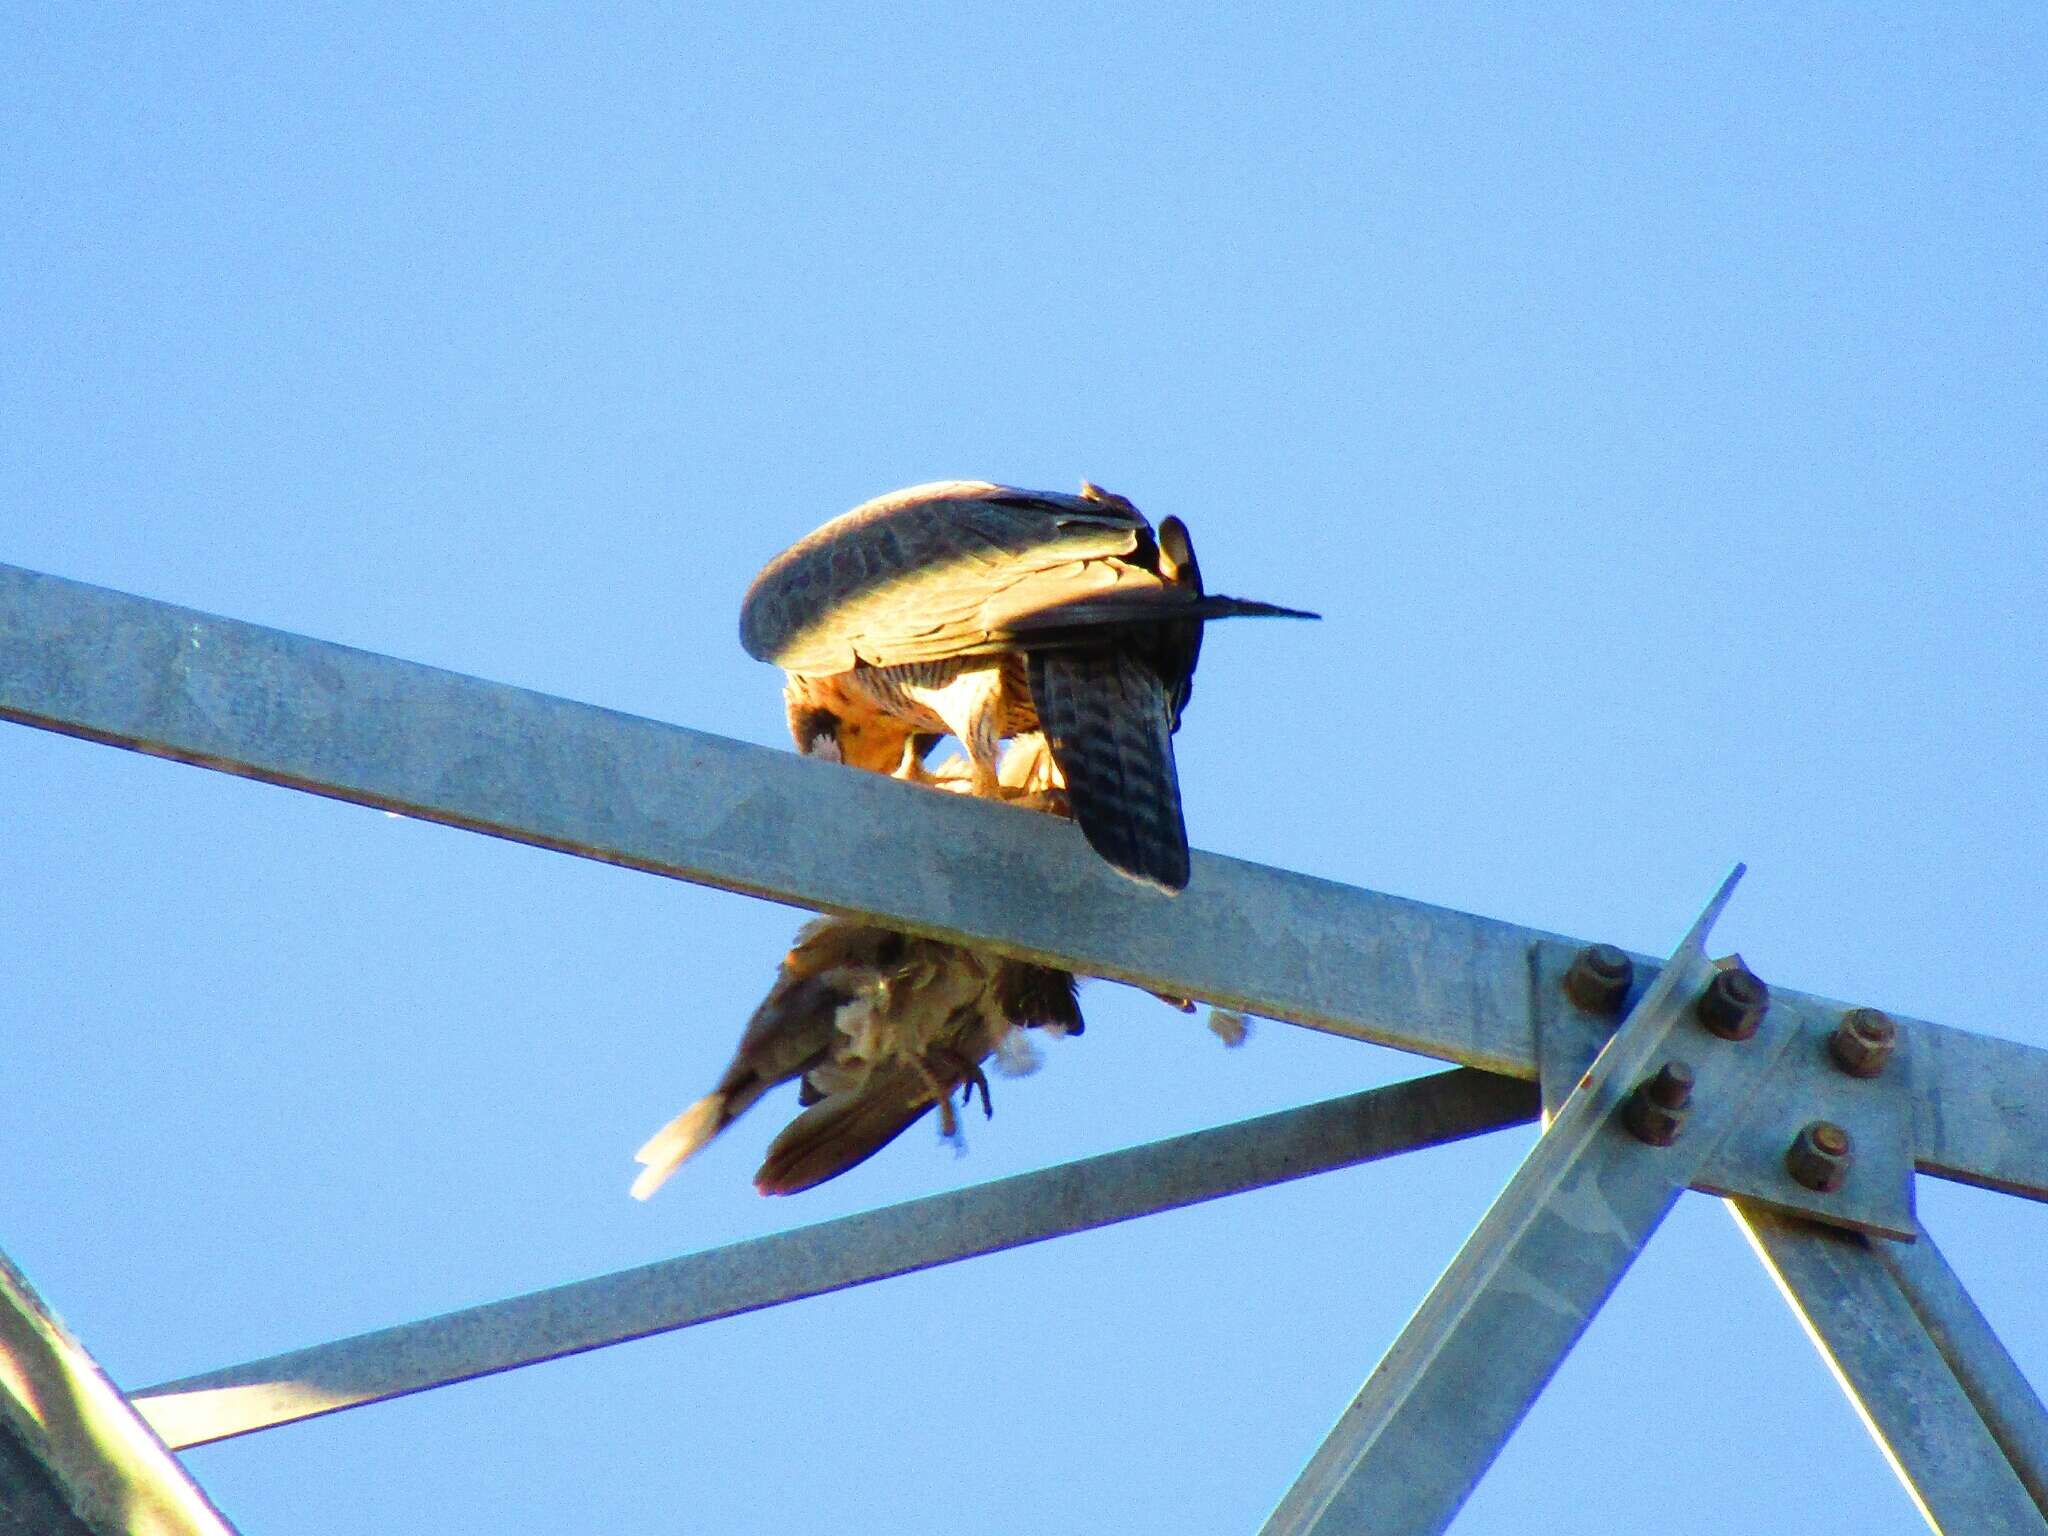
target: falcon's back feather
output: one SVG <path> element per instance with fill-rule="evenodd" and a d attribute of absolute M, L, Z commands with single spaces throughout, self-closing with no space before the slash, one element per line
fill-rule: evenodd
<path fill-rule="evenodd" d="M 797 673 L 826 676 L 860 665 L 883 666 L 1005 648 L 1003 636 L 1020 617 L 1144 582 L 1122 559 L 1152 543 L 1151 527 L 1127 504 L 1019 490 L 983 482 L 937 482 L 881 497 L 828 522 L 772 561 L 752 584 L 741 606 L 741 641 L 750 655 Z"/>

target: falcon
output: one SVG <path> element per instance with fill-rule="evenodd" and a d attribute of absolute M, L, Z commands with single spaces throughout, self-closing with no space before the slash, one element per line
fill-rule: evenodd
<path fill-rule="evenodd" d="M 741 640 L 749 655 L 783 667 L 789 725 L 799 751 L 909 778 L 920 778 L 923 749 L 937 733 L 955 735 L 969 756 L 974 794 L 1001 797 L 999 750 L 1003 738 L 1043 731 L 1076 819 L 1091 846 L 1120 873 L 1172 895 L 1188 883 L 1189 853 L 1171 744 L 1190 694 L 1205 621 L 1230 616 L 1318 617 L 1303 611 L 1206 593 L 1186 527 L 1170 516 L 1155 530 L 1129 500 L 1086 483 L 1078 496 L 956 480 L 914 487 L 874 500 L 832 520 L 773 560 L 754 581 L 741 606 Z"/>
<path fill-rule="evenodd" d="M 841 918 L 820 918 L 803 928 L 714 1090 L 658 1131 L 635 1155 L 643 1167 L 630 1192 L 644 1201 L 684 1162 L 777 1085 L 799 1077 L 802 1112 L 773 1140 L 754 1182 L 762 1194 L 790 1194 L 809 1189 L 861 1163 L 892 1141 L 936 1104 L 948 1139 L 958 1134 L 952 1092 L 964 1088 L 963 1108 L 980 1092 L 985 1113 L 993 1113 L 983 1062 L 999 1051 L 1016 1052 L 1013 1032 L 1036 1026 L 1063 1035 L 1083 1032 L 1074 978 L 1065 972 Z"/>

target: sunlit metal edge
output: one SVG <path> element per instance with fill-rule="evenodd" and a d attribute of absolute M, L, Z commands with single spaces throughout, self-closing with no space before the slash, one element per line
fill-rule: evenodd
<path fill-rule="evenodd" d="M 2048 1410 L 1930 1236 L 1922 1231 L 1913 1243 L 1877 1242 L 1869 1250 L 1890 1274 L 2039 1509 L 2048 1517 Z"/>

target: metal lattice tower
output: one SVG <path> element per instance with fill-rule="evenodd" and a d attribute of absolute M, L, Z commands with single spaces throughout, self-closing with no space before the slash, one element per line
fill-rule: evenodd
<path fill-rule="evenodd" d="M 1683 1190 L 1723 1195 L 1932 1526 L 1947 1533 L 2048 1532 L 2048 1414 L 1914 1216 L 1914 1183 L 1922 1173 L 2048 1200 L 2048 1051 L 1756 983 L 1742 968 L 1709 960 L 1706 935 L 1736 884 L 1733 875 L 1664 961 L 1233 860 L 1198 854 L 1194 884 L 1173 903 L 1139 895 L 1086 851 L 1073 827 L 684 729 L 0 565 L 0 718 L 564 852 L 899 927 L 1460 1063 L 1449 1072 L 211 1372 L 122 1396 L 0 1262 L 0 1528 L 80 1533 L 227 1529 L 168 1452 L 1538 1119 L 1544 1134 L 1267 1522 L 1269 1533 L 1441 1532 Z M 822 810 L 846 836 L 803 842 L 785 830 Z"/>

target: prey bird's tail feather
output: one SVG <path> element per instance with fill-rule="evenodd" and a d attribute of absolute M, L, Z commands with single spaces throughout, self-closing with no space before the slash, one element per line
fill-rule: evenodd
<path fill-rule="evenodd" d="M 749 1060 L 744 1048 L 741 1055 L 728 1069 L 716 1090 L 699 1100 L 658 1130 L 635 1154 L 635 1160 L 645 1166 L 629 1190 L 634 1198 L 645 1201 L 680 1167 L 763 1097 L 767 1091 L 802 1069 L 779 1063 L 776 1072 L 765 1074 Z"/>
<path fill-rule="evenodd" d="M 1065 778 L 1073 814 L 1090 845 L 1111 865 L 1130 878 L 1175 895 L 1187 885 L 1190 859 L 1172 744 L 1174 709 L 1167 683 L 1141 657 L 1103 648 L 1038 652 L 1029 657 L 1029 685 L 1051 753 Z"/>
<path fill-rule="evenodd" d="M 657 1131 L 635 1154 L 635 1160 L 645 1166 L 632 1185 L 629 1193 L 637 1200 L 646 1200 L 687 1160 L 711 1140 L 733 1117 L 727 1113 L 727 1094 L 716 1091 L 696 1102 Z"/>
<path fill-rule="evenodd" d="M 749 1022 L 738 1051 L 712 1093 L 696 1102 L 651 1137 L 635 1156 L 645 1167 L 630 1189 L 635 1198 L 645 1200 L 681 1165 L 778 1085 L 804 1073 L 829 1053 L 839 1011 L 854 996 L 838 973 L 860 958 L 861 945 L 890 937 L 884 931 L 835 919 L 822 919 L 806 926 L 784 959 L 776 982 Z"/>

